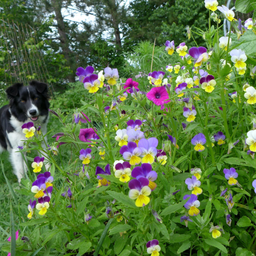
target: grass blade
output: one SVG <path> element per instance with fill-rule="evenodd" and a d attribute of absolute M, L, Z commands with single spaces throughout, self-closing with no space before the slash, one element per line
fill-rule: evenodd
<path fill-rule="evenodd" d="M 14 220 L 13 210 L 12 203 L 10 203 L 10 216 L 11 232 L 11 255 L 14 256 L 15 256 L 16 252 L 16 234 Z"/>

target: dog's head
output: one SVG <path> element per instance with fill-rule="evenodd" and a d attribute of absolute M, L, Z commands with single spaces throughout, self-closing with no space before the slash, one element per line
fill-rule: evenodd
<path fill-rule="evenodd" d="M 24 86 L 20 83 L 17 83 L 6 89 L 7 95 L 10 101 L 10 106 L 13 114 L 21 120 L 24 121 L 29 118 L 33 121 L 37 121 L 40 115 L 47 115 L 49 107 L 48 96 L 48 89 L 47 84 L 35 81 L 31 81 L 29 86 Z"/>

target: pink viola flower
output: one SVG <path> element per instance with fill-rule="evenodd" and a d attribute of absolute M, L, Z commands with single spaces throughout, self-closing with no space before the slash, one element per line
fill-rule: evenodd
<path fill-rule="evenodd" d="M 143 177 L 149 180 L 148 188 L 149 187 L 153 192 L 157 186 L 157 185 L 154 181 L 156 180 L 158 175 L 157 174 L 156 172 L 152 170 L 152 166 L 151 165 L 147 163 L 144 163 L 140 166 L 136 167 L 132 170 L 131 175 L 132 177 L 138 179 L 142 177 Z"/>
<path fill-rule="evenodd" d="M 133 93 L 134 89 L 137 91 L 139 91 L 138 84 L 139 86 L 139 83 L 135 81 L 132 80 L 132 78 L 128 78 L 125 83 L 124 87 L 122 88 L 126 89 L 126 92 L 129 93 Z"/>
<path fill-rule="evenodd" d="M 17 230 L 15 234 L 15 239 L 17 240 L 19 236 L 19 230 Z M 11 242 L 11 238 L 10 236 L 7 240 L 10 242 Z M 7 255 L 7 256 L 11 256 L 11 255 L 10 251 Z"/>
<path fill-rule="evenodd" d="M 155 87 L 150 90 L 146 95 L 148 99 L 154 103 L 154 104 L 159 106 L 162 105 L 166 104 L 166 103 L 170 102 L 168 93 L 165 87 L 163 86 L 161 87 Z"/>
<path fill-rule="evenodd" d="M 207 61 L 209 57 L 208 58 L 207 49 L 204 47 L 193 47 L 189 49 L 189 55 L 195 59 L 194 65 L 195 67 L 199 67 L 203 64 L 202 63 Z"/>
<path fill-rule="evenodd" d="M 175 48 L 174 39 L 173 41 L 169 42 L 171 41 L 166 41 L 165 44 L 165 49 L 169 55 L 172 55 L 174 52 Z"/>
<path fill-rule="evenodd" d="M 175 89 L 176 94 L 177 92 L 178 97 L 182 97 L 184 94 L 184 92 L 183 92 L 186 88 L 187 87 L 187 83 L 183 83 L 179 84 Z"/>
<path fill-rule="evenodd" d="M 94 69 L 92 66 L 87 66 L 85 69 L 81 67 L 77 68 L 77 70 L 76 75 L 79 77 L 79 81 L 82 82 L 83 82 L 85 77 L 90 76 L 92 73 L 93 75 Z"/>
<path fill-rule="evenodd" d="M 225 175 L 225 177 L 228 181 L 228 184 L 231 185 L 235 185 L 239 182 L 235 179 L 238 177 L 238 173 L 236 172 L 235 168 L 231 168 L 229 169 L 224 169 L 223 171 Z"/>

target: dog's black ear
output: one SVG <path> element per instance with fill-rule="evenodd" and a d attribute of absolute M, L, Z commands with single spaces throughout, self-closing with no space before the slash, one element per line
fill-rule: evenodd
<path fill-rule="evenodd" d="M 9 98 L 13 98 L 17 96 L 18 96 L 20 88 L 24 85 L 21 83 L 15 83 L 15 84 L 11 86 L 8 88 L 7 88 L 6 92 Z"/>
<path fill-rule="evenodd" d="M 48 91 L 48 87 L 47 84 L 36 81 L 32 81 L 31 80 L 30 85 L 35 87 L 38 92 L 42 94 L 45 93 L 49 92 Z"/>

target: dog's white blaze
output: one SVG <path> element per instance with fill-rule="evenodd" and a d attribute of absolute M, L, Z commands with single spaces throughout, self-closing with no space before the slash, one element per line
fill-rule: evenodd
<path fill-rule="evenodd" d="M 39 110 L 38 109 L 32 102 L 30 92 L 28 87 L 27 89 L 29 95 L 30 107 L 31 108 L 28 108 L 27 112 L 27 116 L 30 117 L 31 117 L 31 114 L 29 113 L 31 110 L 35 110 L 36 112 L 36 116 L 40 115 L 39 114 Z"/>

